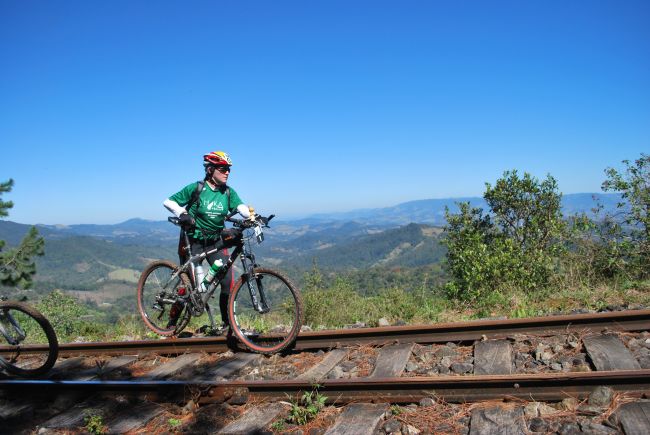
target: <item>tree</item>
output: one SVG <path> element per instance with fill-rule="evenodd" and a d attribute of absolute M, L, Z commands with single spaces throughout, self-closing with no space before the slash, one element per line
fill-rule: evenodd
<path fill-rule="evenodd" d="M 525 172 L 523 178 L 519 178 L 517 171 L 505 171 L 503 178 L 498 180 L 494 188 L 487 182 L 484 197 L 492 211 L 494 215 L 494 221 L 504 235 L 514 241 L 522 251 L 528 253 L 545 251 L 554 246 L 554 237 L 562 230 L 563 224 L 561 209 L 561 195 L 558 191 L 557 181 L 550 175 L 541 182 Z"/>
<path fill-rule="evenodd" d="M 622 162 L 626 167 L 624 172 L 620 172 L 612 167 L 605 170 L 607 178 L 602 185 L 602 190 L 606 192 L 611 191 L 620 192 L 622 201 L 617 204 L 618 216 L 607 216 L 606 219 L 610 226 L 609 231 L 610 236 L 608 241 L 613 251 L 624 257 L 626 266 L 637 276 L 644 277 L 650 275 L 650 155 L 642 153 L 640 157 L 632 163 L 628 159 Z"/>
<path fill-rule="evenodd" d="M 555 258 L 562 249 L 560 237 L 564 228 L 560 207 L 561 199 L 556 180 L 550 175 L 541 182 L 527 173 L 521 178 L 515 170 L 505 172 L 493 187 L 487 182 L 484 197 L 491 211 L 484 215 L 482 209 L 470 208 L 469 203 L 459 203 L 460 213 L 452 214 L 446 209 L 447 222 L 444 242 L 448 249 L 447 257 L 451 280 L 445 287 L 452 297 L 469 301 L 476 301 L 497 291 L 506 294 L 516 289 L 527 291 L 544 287 L 549 283 Z"/>
<path fill-rule="evenodd" d="M 29 288 L 32 283 L 32 278 L 36 271 L 34 256 L 39 256 L 44 254 L 44 239 L 40 237 L 35 227 L 32 227 L 17 247 L 1 252 L 5 245 L 5 241 L 0 240 L 0 284 L 6 286 L 12 286 L 16 285 L 22 288 Z M 14 206 L 11 201 L 5 202 L 0 199 L 0 217 L 4 217 L 8 216 L 8 210 Z M 12 178 L 7 181 L 0 183 L 0 195 L 6 192 L 10 192 L 14 182 Z"/>

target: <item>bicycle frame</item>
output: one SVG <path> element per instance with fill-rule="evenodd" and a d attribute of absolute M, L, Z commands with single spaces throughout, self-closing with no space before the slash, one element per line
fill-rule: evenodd
<path fill-rule="evenodd" d="M 10 313 L 6 310 L 0 310 L 0 320 L 3 320 L 7 319 L 18 335 L 17 339 L 6 330 L 4 321 L 0 321 L 0 332 L 4 337 L 10 345 L 18 345 L 21 341 L 25 339 L 26 335 L 24 331 Z"/>
<path fill-rule="evenodd" d="M 255 280 L 257 285 L 252 285 L 253 270 L 256 265 L 255 257 L 250 248 L 246 249 L 246 241 L 240 238 L 235 245 L 226 262 L 212 282 L 207 290 L 202 292 L 200 287 L 201 283 L 197 282 L 196 267 L 210 255 L 225 248 L 224 242 L 219 242 L 215 248 L 201 253 L 192 255 L 190 242 L 187 234 L 183 231 L 186 252 L 188 253 L 189 257 L 170 278 L 163 288 L 167 288 L 169 284 L 179 277 L 180 273 L 188 273 L 191 278 L 190 282 L 189 297 L 191 303 L 188 309 L 192 310 L 192 315 L 198 316 L 206 311 L 213 327 L 214 321 L 208 302 L 214 293 L 219 283 L 232 267 L 236 259 L 240 258 L 243 268 L 242 278 L 246 283 L 250 293 L 252 303 L 256 311 L 263 313 L 270 311 L 262 283 L 260 278 Z"/>

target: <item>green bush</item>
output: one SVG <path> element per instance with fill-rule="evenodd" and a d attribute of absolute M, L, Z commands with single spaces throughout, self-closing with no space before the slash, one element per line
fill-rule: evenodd
<path fill-rule="evenodd" d="M 37 307 L 45 316 L 52 325 L 60 341 L 64 342 L 73 340 L 79 337 L 90 337 L 97 338 L 102 337 L 106 334 L 106 330 L 105 326 L 91 320 L 90 311 L 75 298 L 58 290 L 54 290 L 41 300 Z"/>
<path fill-rule="evenodd" d="M 494 187 L 487 183 L 484 197 L 490 208 L 489 213 L 484 214 L 482 209 L 470 207 L 469 203 L 459 203 L 459 214 L 446 213 L 447 223 L 443 242 L 447 247 L 447 265 L 451 278 L 445 287 L 446 293 L 454 299 L 478 302 L 497 292 L 506 297 L 516 288 L 528 292 L 546 288 L 556 268 L 557 259 L 563 251 L 562 237 L 566 227 L 560 210 L 561 195 L 557 190 L 557 182 L 549 175 L 542 183 L 527 173 L 520 179 L 516 170 L 505 172 L 503 178 L 499 179 Z"/>
<path fill-rule="evenodd" d="M 561 269 L 557 282 L 570 286 L 593 286 L 607 282 L 616 285 L 628 281 L 645 280 L 650 274 L 650 156 L 643 154 L 634 163 L 623 161 L 626 167 L 624 173 L 610 167 L 605 171 L 607 178 L 602 187 L 605 192 L 620 192 L 621 198 L 615 211 L 603 212 L 604 208 L 600 203 L 595 203 L 594 216 L 590 217 L 585 214 L 570 217 L 566 239 L 567 252 L 559 261 Z"/>
<path fill-rule="evenodd" d="M 640 158 L 632 162 L 624 159 L 625 171 L 621 172 L 613 168 L 607 168 L 605 172 L 607 177 L 602 186 L 603 191 L 609 191 L 620 192 L 622 200 L 618 205 L 616 214 L 606 216 L 606 220 L 609 224 L 608 231 L 604 233 L 603 241 L 611 254 L 611 258 L 619 260 L 614 270 L 624 272 L 631 277 L 643 279 L 650 276 L 650 156 L 642 153 Z"/>

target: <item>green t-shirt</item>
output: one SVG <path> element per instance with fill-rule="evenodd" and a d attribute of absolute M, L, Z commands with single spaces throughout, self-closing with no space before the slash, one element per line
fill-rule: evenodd
<path fill-rule="evenodd" d="M 230 186 L 230 201 L 228 201 L 228 196 L 225 188 L 213 190 L 207 182 L 204 187 L 197 201 L 193 204 L 188 212 L 195 220 L 196 224 L 196 230 L 190 235 L 197 239 L 216 238 L 224 227 L 225 216 L 243 203 L 234 189 Z M 197 187 L 197 181 L 186 186 L 180 191 L 171 196 L 169 199 L 184 207 L 188 204 Z"/>

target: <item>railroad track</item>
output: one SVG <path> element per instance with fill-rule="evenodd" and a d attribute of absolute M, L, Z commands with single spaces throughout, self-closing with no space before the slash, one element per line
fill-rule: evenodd
<path fill-rule="evenodd" d="M 159 430 L 166 420 L 183 420 L 177 404 L 192 403 L 195 408 L 188 419 L 216 406 L 223 411 L 222 421 L 215 423 L 223 433 L 241 433 L 268 428 L 285 413 L 288 399 L 297 403 L 304 392 L 316 389 L 337 412 L 326 425 L 332 433 L 389 433 L 399 425 L 399 431 L 480 432 L 495 422 L 523 433 L 539 427 L 553 429 L 553 419 L 567 418 L 568 411 L 557 404 L 570 400 L 575 421 L 561 424 L 624 433 L 650 433 L 650 402 L 643 401 L 650 391 L 650 310 L 509 320 L 496 320 L 417 326 L 358 329 L 301 333 L 292 355 L 267 357 L 229 351 L 222 337 L 111 343 L 79 343 L 62 345 L 62 357 L 48 379 L 28 380 L 0 379 L 0 390 L 4 398 L 0 405 L 0 416 L 20 430 L 43 428 L 55 433 L 82 427 L 81 410 L 99 409 L 111 430 L 118 432 Z M 144 401 L 135 418 L 128 411 L 115 397 L 135 397 Z M 75 406 L 44 412 L 42 403 L 57 403 L 72 396 Z M 506 397 L 509 406 L 478 407 L 467 411 L 467 404 L 482 401 L 503 401 Z M 529 414 L 531 403 L 546 403 L 546 416 Z M 448 416 L 423 423 L 420 418 L 442 408 Z M 603 390 L 610 399 L 601 409 L 591 403 Z M 181 428 L 188 433 L 203 431 L 193 419 Z M 618 404 L 611 421 L 594 417 Z M 20 426 L 21 417 L 27 414 L 36 415 L 31 427 Z M 99 396 L 112 405 L 96 405 Z M 18 396 L 22 400 L 7 402 L 6 398 Z M 395 413 L 396 405 L 407 411 Z"/>

